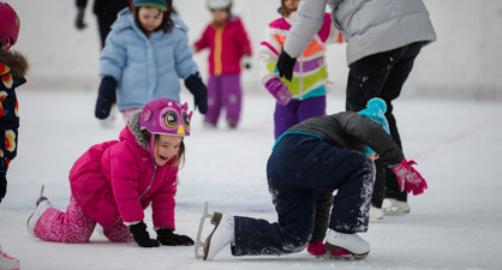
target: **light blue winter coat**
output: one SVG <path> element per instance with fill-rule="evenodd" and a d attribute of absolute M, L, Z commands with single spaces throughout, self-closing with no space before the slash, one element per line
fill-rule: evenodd
<path fill-rule="evenodd" d="M 177 15 L 172 15 L 175 26 L 170 32 L 159 31 L 153 32 L 148 39 L 135 23 L 133 15 L 127 8 L 119 13 L 116 21 L 112 26 L 112 30 L 106 40 L 106 44 L 101 54 L 100 61 L 100 76 L 113 76 L 118 82 L 118 106 L 120 111 L 131 109 L 138 109 L 152 99 L 163 97 L 179 100 L 180 88 L 180 79 L 185 79 L 190 75 L 198 72 L 198 68 L 193 59 L 192 50 L 188 43 L 187 28 Z"/>

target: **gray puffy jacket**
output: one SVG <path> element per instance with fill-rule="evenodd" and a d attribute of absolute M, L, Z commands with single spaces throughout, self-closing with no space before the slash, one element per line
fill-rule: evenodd
<path fill-rule="evenodd" d="M 299 56 L 320 27 L 327 6 L 331 7 L 336 26 L 342 31 L 347 42 L 347 60 L 349 65 L 360 59 L 370 55 L 395 49 L 419 41 L 431 42 L 436 40 L 436 35 L 423 0 L 303 0 L 300 5 L 298 13 L 299 19 L 288 36 L 285 46 L 285 51 L 293 57 Z"/>

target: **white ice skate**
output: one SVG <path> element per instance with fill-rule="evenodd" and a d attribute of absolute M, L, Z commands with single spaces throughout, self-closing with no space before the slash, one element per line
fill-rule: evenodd
<path fill-rule="evenodd" d="M 394 216 L 403 215 L 410 213 L 410 208 L 407 202 L 397 201 L 399 200 L 393 199 L 387 199 L 387 201 L 391 204 L 388 206 L 383 208 L 384 215 L 390 216 Z"/>
<path fill-rule="evenodd" d="M 197 236 L 195 244 L 195 259 L 211 260 L 226 246 L 230 244 L 234 239 L 234 218 L 233 216 L 215 212 L 211 215 L 208 211 L 208 205 L 206 201 L 202 217 L 199 224 Z M 203 243 L 201 237 L 205 220 L 211 218 L 211 222 L 214 226 L 212 231 Z M 200 251 L 202 248 L 202 254 Z"/>
<path fill-rule="evenodd" d="M 383 220 L 384 214 L 382 208 L 378 208 L 373 206 L 371 206 L 369 213 L 369 218 L 370 222 L 379 222 Z"/>
<path fill-rule="evenodd" d="M 43 184 L 42 186 L 40 196 L 37 200 L 36 203 L 36 207 L 33 212 L 29 217 L 27 221 L 27 228 L 29 233 L 33 235 L 34 235 L 34 229 L 37 222 L 45 211 L 49 208 L 53 207 L 52 206 L 47 197 L 44 196 L 44 190 L 45 186 Z"/>
<path fill-rule="evenodd" d="M 366 258 L 370 251 L 370 244 L 356 234 L 346 234 L 337 232 L 329 228 L 326 238 L 326 249 L 332 259 L 362 259 Z"/>
<path fill-rule="evenodd" d="M 17 259 L 5 253 L 0 246 L 0 270 L 20 270 L 20 261 Z"/>

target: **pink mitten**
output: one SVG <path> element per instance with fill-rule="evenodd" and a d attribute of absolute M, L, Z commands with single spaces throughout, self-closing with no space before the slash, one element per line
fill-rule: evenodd
<path fill-rule="evenodd" d="M 312 242 L 308 244 L 307 250 L 310 255 L 315 256 L 321 256 L 325 255 L 326 251 L 325 244 L 322 242 L 324 241 L 315 241 L 317 242 Z"/>
<path fill-rule="evenodd" d="M 413 193 L 413 195 L 417 195 L 422 194 L 427 187 L 427 183 L 425 179 L 421 175 L 413 166 L 417 163 L 412 160 L 408 161 L 404 158 L 400 163 L 390 168 L 396 176 L 399 187 L 401 191 L 405 191 L 408 193 Z"/>
<path fill-rule="evenodd" d="M 274 77 L 266 82 L 265 85 L 266 89 L 271 93 L 279 104 L 283 105 L 287 105 L 292 98 L 291 94 L 287 88 L 283 83 L 279 77 Z"/>

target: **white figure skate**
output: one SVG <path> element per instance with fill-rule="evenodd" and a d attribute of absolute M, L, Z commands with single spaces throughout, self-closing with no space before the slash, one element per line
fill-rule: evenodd
<path fill-rule="evenodd" d="M 391 204 L 388 206 L 383 208 L 384 215 L 391 216 L 395 216 L 404 215 L 410 213 L 410 208 L 407 202 L 399 201 L 395 199 L 387 199 L 387 201 Z"/>
<path fill-rule="evenodd" d="M 205 260 L 213 260 L 216 255 L 226 246 L 232 242 L 234 238 L 234 217 L 230 215 L 225 215 L 219 212 L 215 212 L 209 215 L 207 202 L 206 201 L 202 216 L 199 224 L 197 236 L 195 244 L 195 258 Z M 201 239 L 202 232 L 204 227 L 204 223 L 206 219 L 210 219 L 214 227 L 212 231 L 203 243 Z"/>
<path fill-rule="evenodd" d="M 369 218 L 370 222 L 378 222 L 382 221 L 384 216 L 384 212 L 383 212 L 382 208 L 378 208 L 373 206 L 371 206 L 369 213 Z"/>
<path fill-rule="evenodd" d="M 27 228 L 29 233 L 33 235 L 34 235 L 34 229 L 37 222 L 45 211 L 49 208 L 53 207 L 52 206 L 47 197 L 44 196 L 44 190 L 45 186 L 43 184 L 42 186 L 40 196 L 37 200 L 36 203 L 36 207 L 32 214 L 29 217 L 27 221 Z"/>
<path fill-rule="evenodd" d="M 370 251 L 370 247 L 369 243 L 360 237 L 356 234 L 346 234 L 342 233 L 329 229 L 328 233 L 326 237 L 326 249 L 329 254 L 329 258 L 334 259 L 358 260 L 363 259 L 367 257 Z"/>
<path fill-rule="evenodd" d="M 1 247 L 0 248 L 0 269 L 3 270 L 20 270 L 20 261 L 17 259 L 11 256 L 10 256 L 3 251 Z"/>

